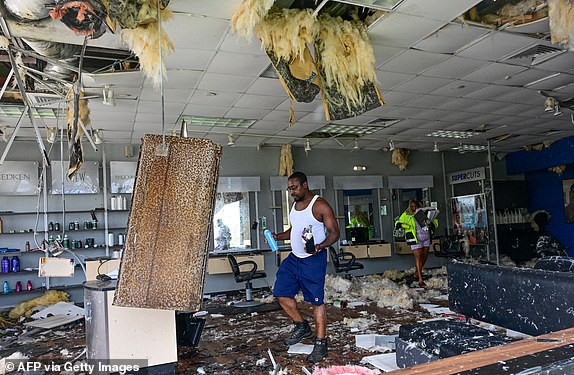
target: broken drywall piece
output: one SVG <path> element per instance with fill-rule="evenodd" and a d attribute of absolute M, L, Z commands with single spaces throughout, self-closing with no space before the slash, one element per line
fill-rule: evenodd
<path fill-rule="evenodd" d="M 428 303 L 422 303 L 418 305 L 420 306 L 420 307 L 427 310 L 428 311 L 430 311 L 430 309 L 441 307 L 439 305 Z"/>
<path fill-rule="evenodd" d="M 47 307 L 32 315 L 31 318 L 36 319 L 44 319 L 51 315 L 79 315 L 84 316 L 85 314 L 84 309 L 75 305 L 74 303 L 68 302 L 59 302 Z"/>
<path fill-rule="evenodd" d="M 25 323 L 26 326 L 46 329 L 50 329 L 71 323 L 77 320 L 83 319 L 84 315 L 55 315 L 42 319 L 38 319 L 31 322 Z"/>
<path fill-rule="evenodd" d="M 427 310 L 432 314 L 441 315 L 445 314 L 450 315 L 455 315 L 455 313 L 451 311 L 448 307 L 439 307 L 435 308 L 431 308 Z"/>
<path fill-rule="evenodd" d="M 313 345 L 298 343 L 297 344 L 291 345 L 288 350 L 289 355 L 290 354 L 310 354 L 312 351 L 314 346 Z"/>
<path fill-rule="evenodd" d="M 0 375 L 3 375 L 13 371 L 15 369 L 6 368 L 9 367 L 14 367 L 12 366 L 6 366 L 6 362 L 8 361 L 9 362 L 19 360 L 26 360 L 30 357 L 24 355 L 20 352 L 14 352 L 14 353 L 7 357 L 0 359 Z"/>
<path fill-rule="evenodd" d="M 387 352 L 395 350 L 395 339 L 398 335 L 389 335 L 367 334 L 361 335 L 355 335 L 355 343 L 356 347 L 372 351 Z"/>
<path fill-rule="evenodd" d="M 361 363 L 369 364 L 377 368 L 386 372 L 394 371 L 400 368 L 396 364 L 396 353 L 385 353 L 387 354 L 382 354 L 370 356 L 362 357 Z"/>

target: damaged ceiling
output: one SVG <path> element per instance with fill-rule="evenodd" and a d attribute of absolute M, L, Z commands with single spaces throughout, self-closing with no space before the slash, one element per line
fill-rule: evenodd
<path fill-rule="evenodd" d="M 445 0 L 361 1 L 276 0 L 275 5 L 285 8 L 311 8 L 316 12 L 347 17 L 353 11 L 367 24 L 376 59 L 376 77 L 385 105 L 349 119 L 327 122 L 320 94 L 311 103 L 294 103 L 295 123 L 289 127 L 290 100 L 270 66 L 269 59 L 255 38 L 249 43 L 231 32 L 230 20 L 242 0 L 172 0 L 169 4 L 174 16 L 163 23 L 163 29 L 173 43 L 174 51 L 166 55 L 167 79 L 164 83 L 166 129 L 179 131 L 182 116 L 236 118 L 256 121 L 246 127 L 192 124 L 187 127 L 191 136 L 205 137 L 226 145 L 228 132 L 234 134 L 237 147 L 289 143 L 303 148 L 307 138 L 313 148 L 352 149 L 355 143 L 338 139 L 357 138 L 362 150 L 377 150 L 387 148 L 390 140 L 398 147 L 431 152 L 436 141 L 441 150 L 462 149 L 460 144 L 485 146 L 490 139 L 495 151 L 512 152 L 524 146 L 574 135 L 571 108 L 563 107 L 559 116 L 555 111 L 545 111 L 545 93 L 564 103 L 574 96 L 574 53 L 551 41 L 547 2 L 538 0 L 508 1 Z M 102 130 L 106 142 L 139 144 L 144 133 L 161 133 L 161 95 L 152 81 L 138 70 L 139 61 L 119 35 L 119 26 L 113 34 L 108 20 L 95 25 L 97 38 L 88 40 L 82 66 L 82 82 L 89 100 L 91 127 Z M 50 109 L 51 116 L 38 116 L 38 125 L 45 140 L 47 127 L 65 126 L 65 119 L 56 117 L 63 105 L 61 101 L 76 77 L 84 38 L 47 14 L 57 5 L 51 0 L 0 0 L 0 9 L 13 39 L 14 50 L 22 52 L 22 63 L 26 72 L 26 88 L 33 106 Z M 0 129 L 7 135 L 11 134 L 21 112 L 8 107 L 21 104 L 20 92 L 9 85 L 0 102 Z M 35 139 L 30 120 L 25 119 L 16 139 L 28 140 Z M 6 77 L 11 69 L 8 57 L 4 51 L 0 56 L 0 77 Z M 103 92 L 106 85 L 113 90 L 115 106 L 103 105 Z M 454 138 L 467 131 L 465 138 Z"/>

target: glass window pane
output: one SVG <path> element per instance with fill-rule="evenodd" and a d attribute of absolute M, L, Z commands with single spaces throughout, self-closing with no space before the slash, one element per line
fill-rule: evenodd
<path fill-rule="evenodd" d="M 217 193 L 213 225 L 214 229 L 214 251 L 221 251 L 250 248 L 251 247 L 250 232 L 249 192 L 232 192 L 230 193 Z"/>

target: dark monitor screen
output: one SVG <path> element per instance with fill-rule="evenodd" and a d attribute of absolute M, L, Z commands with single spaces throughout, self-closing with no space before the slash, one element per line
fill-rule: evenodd
<path fill-rule="evenodd" d="M 346 228 L 346 237 L 347 241 L 351 241 L 353 243 L 367 243 L 369 239 L 369 228 L 367 227 L 353 227 L 349 228 Z"/>

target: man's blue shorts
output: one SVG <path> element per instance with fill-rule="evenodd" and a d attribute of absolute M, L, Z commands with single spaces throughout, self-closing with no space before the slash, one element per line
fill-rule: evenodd
<path fill-rule="evenodd" d="M 327 251 L 324 249 L 317 254 L 304 258 L 299 258 L 291 253 L 281 264 L 276 276 L 274 287 L 274 297 L 289 297 L 294 298 L 300 289 L 303 292 L 304 300 L 314 305 L 322 305 L 324 302 L 324 289 L 327 261 Z"/>

